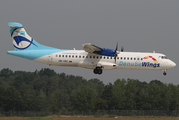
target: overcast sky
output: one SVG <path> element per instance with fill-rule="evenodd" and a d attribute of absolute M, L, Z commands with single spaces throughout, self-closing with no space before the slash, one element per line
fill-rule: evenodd
<path fill-rule="evenodd" d="M 110 82 L 112 83 L 118 79 L 126 78 L 137 79 L 148 82 L 156 79 L 162 82 L 167 83 L 179 84 L 179 56 L 179 46 L 179 0 L 1 0 L 0 5 L 0 38 L 1 36 L 0 45 L 0 69 L 9 68 L 14 71 L 20 70 L 33 72 L 37 69 L 48 68 L 53 69 L 58 73 L 64 73 L 77 76 L 81 76 L 88 80 L 92 78 L 98 78 L 106 84 Z M 170 59 L 176 63 L 176 67 L 167 71 L 167 76 L 163 76 L 163 72 L 160 70 L 135 70 L 125 69 L 105 70 L 102 75 L 97 75 L 93 74 L 93 70 L 74 67 L 70 67 L 48 66 L 48 65 L 13 56 L 7 54 L 6 51 L 13 50 L 12 40 L 10 34 L 7 24 L 10 22 L 20 22 L 26 30 L 28 34 L 41 44 L 62 49 L 83 49 L 82 44 L 87 43 L 91 43 L 101 47 L 116 49 L 115 48 L 117 41 L 120 46 L 124 46 L 124 51 L 145 52 L 153 52 L 153 51 L 165 54 Z"/>

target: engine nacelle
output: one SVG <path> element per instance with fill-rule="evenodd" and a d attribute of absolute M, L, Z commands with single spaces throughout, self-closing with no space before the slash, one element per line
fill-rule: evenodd
<path fill-rule="evenodd" d="M 104 48 L 103 47 L 103 51 L 98 52 L 100 51 L 94 51 L 95 54 L 97 54 L 101 55 L 114 57 L 115 53 L 115 50 L 114 49 Z"/>
<path fill-rule="evenodd" d="M 118 65 L 114 63 L 104 62 L 99 62 L 98 61 L 97 66 L 102 66 L 102 69 L 107 70 L 113 69 L 117 68 Z"/>

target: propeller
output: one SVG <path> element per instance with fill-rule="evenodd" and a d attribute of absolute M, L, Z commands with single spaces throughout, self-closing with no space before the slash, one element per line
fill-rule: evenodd
<path fill-rule="evenodd" d="M 117 41 L 116 48 L 114 54 L 115 63 L 116 63 L 116 59 L 118 54 L 119 54 L 117 51 L 118 47 L 118 43 Z M 121 52 L 125 51 L 124 50 L 124 46 L 121 46 Z"/>
<path fill-rule="evenodd" d="M 118 47 L 118 43 L 117 41 L 116 48 L 114 54 L 115 63 L 116 63 L 116 59 L 118 52 L 117 51 Z"/>
<path fill-rule="evenodd" d="M 125 51 L 124 50 L 124 46 L 121 46 L 121 52 Z"/>

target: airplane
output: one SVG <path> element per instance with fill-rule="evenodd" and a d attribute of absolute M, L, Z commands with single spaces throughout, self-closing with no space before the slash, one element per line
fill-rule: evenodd
<path fill-rule="evenodd" d="M 83 50 L 76 50 L 60 49 L 43 45 L 37 42 L 31 37 L 29 36 L 22 25 L 22 24 L 14 22 L 9 22 L 8 25 L 13 43 L 14 49 L 13 51 L 7 51 L 7 55 L 8 54 L 24 58 L 38 62 L 50 65 L 59 66 L 63 66 L 80 67 L 84 68 L 91 69 L 93 70 L 94 74 L 102 74 L 103 70 L 108 70 L 120 68 L 121 69 L 142 69 L 159 70 L 163 70 L 163 75 L 164 75 L 168 74 L 166 73 L 167 69 L 171 69 L 177 65 L 172 61 L 166 57 L 166 55 L 159 53 L 151 52 L 153 53 L 145 52 L 124 52 L 124 48 L 122 46 L 121 51 L 116 50 L 118 49 L 118 42 L 115 49 L 103 48 L 97 46 L 90 43 L 81 44 L 83 45 Z"/>

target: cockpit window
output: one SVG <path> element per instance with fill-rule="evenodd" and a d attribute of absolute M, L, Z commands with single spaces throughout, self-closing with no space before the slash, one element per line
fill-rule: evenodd
<path fill-rule="evenodd" d="M 165 56 L 161 56 L 161 59 L 169 59 Z"/>

